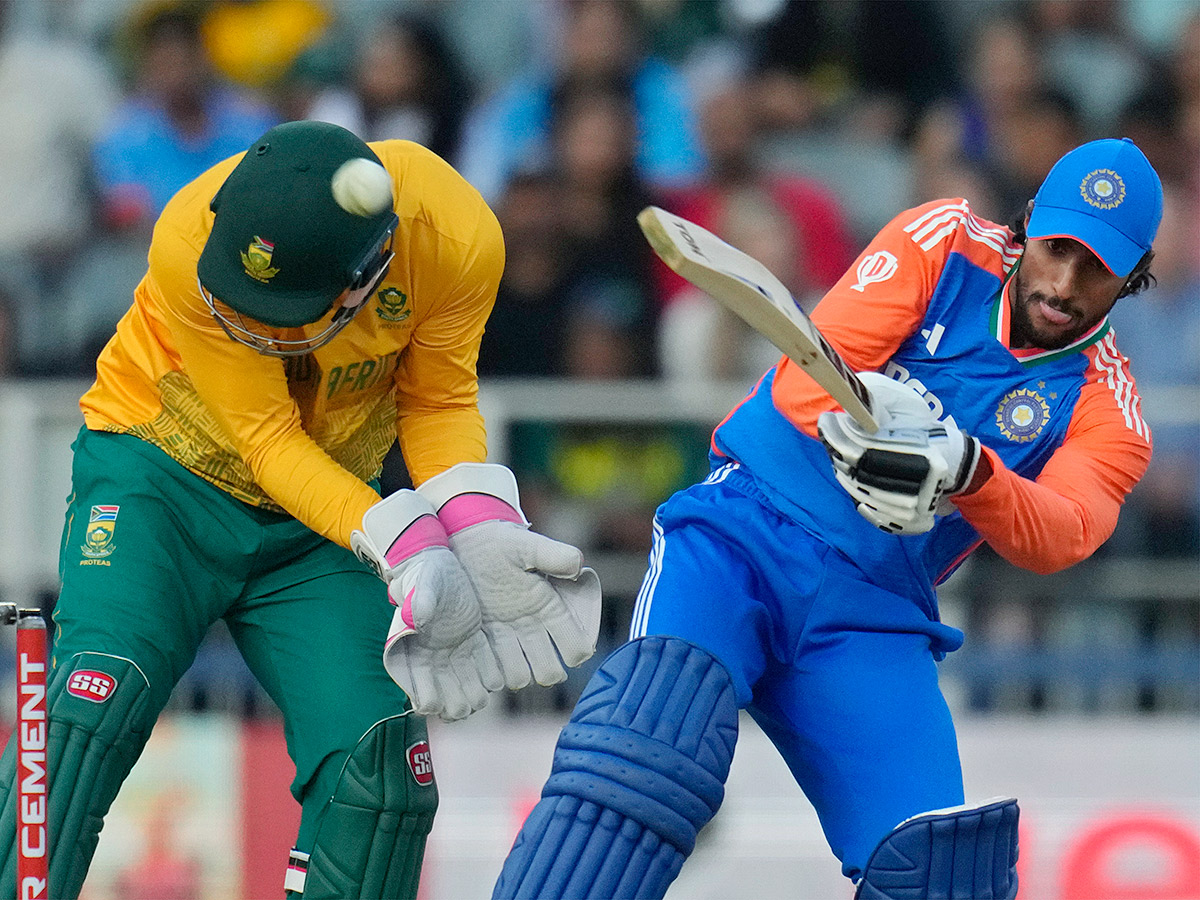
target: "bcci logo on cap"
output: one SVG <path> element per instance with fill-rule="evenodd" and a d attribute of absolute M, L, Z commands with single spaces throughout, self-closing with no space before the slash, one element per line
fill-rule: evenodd
<path fill-rule="evenodd" d="M 419 741 L 408 748 L 406 754 L 408 765 L 418 785 L 428 785 L 432 783 L 434 776 L 430 748 L 427 741 Z"/>
<path fill-rule="evenodd" d="M 1081 183 L 1080 192 L 1084 200 L 1093 207 L 1108 210 L 1117 207 L 1125 199 L 1126 193 L 1125 184 L 1121 176 L 1111 169 L 1097 169 L 1087 174 Z"/>

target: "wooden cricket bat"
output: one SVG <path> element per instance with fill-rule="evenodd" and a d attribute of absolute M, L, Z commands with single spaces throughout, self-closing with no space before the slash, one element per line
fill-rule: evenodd
<path fill-rule="evenodd" d="M 787 289 L 762 263 L 692 222 L 672 214 L 654 205 L 640 211 L 637 223 L 656 254 L 675 272 L 701 289 L 753 327 L 802 368 L 867 431 L 874 433 L 879 428 L 868 389 L 802 310 Z"/>

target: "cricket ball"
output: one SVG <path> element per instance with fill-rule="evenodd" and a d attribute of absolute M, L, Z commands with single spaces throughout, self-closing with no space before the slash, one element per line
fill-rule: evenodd
<path fill-rule="evenodd" d="M 364 217 L 375 216 L 393 203 L 391 177 L 383 166 L 367 158 L 357 157 L 344 162 L 334 173 L 331 182 L 332 195 L 340 207 L 351 214 Z"/>

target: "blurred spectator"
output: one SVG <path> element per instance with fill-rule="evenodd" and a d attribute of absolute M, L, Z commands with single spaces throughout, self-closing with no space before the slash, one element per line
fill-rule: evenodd
<path fill-rule="evenodd" d="M 217 72 L 227 80 L 245 87 L 268 92 L 279 83 L 299 57 L 321 39 L 333 21 L 333 15 L 325 3 L 317 0 L 218 0 L 205 11 L 202 31 L 205 50 Z"/>
<path fill-rule="evenodd" d="M 528 174 L 513 178 L 495 209 L 505 237 L 506 263 L 495 306 L 483 336 L 477 368 L 480 376 L 556 376 L 564 374 L 565 315 L 564 300 L 568 260 L 562 237 L 561 209 L 557 180 L 549 174 Z"/>
<path fill-rule="evenodd" d="M 997 187 L 998 200 L 1004 221 L 1023 210 L 1029 198 L 1033 197 L 1056 160 L 1085 139 L 1085 129 L 1076 105 L 1066 94 L 1044 88 L 1033 92 L 1014 107 L 1006 118 L 997 124 L 992 143 L 992 155 L 988 167 Z"/>
<path fill-rule="evenodd" d="M 663 310 L 660 328 L 660 358 L 664 377 L 681 382 L 709 381 L 726 379 L 755 380 L 780 359 L 780 351 L 737 316 L 727 311 L 708 295 L 690 285 L 674 297 Z M 750 186 L 729 192 L 711 226 L 723 238 L 760 261 L 788 287 L 804 309 L 812 310 L 821 292 L 803 288 L 804 261 L 793 218 L 767 191 Z"/>
<path fill-rule="evenodd" d="M 0 253 L 32 253 L 58 259 L 63 251 L 78 244 L 85 237 L 90 223 L 90 201 L 86 181 L 87 150 L 111 114 L 118 99 L 116 83 L 101 58 L 81 43 L 27 31 L 14 33 L 5 25 L 14 8 L 5 2 L 0 5 L 0 123 L 0 184 Z"/>
<path fill-rule="evenodd" d="M 23 361 L 35 359 L 54 340 L 50 330 L 58 310 L 52 301 L 58 283 L 76 250 L 88 239 L 93 207 L 87 176 L 87 151 L 117 102 L 117 84 L 102 59 L 83 44 L 25 29 L 20 32 L 9 26 L 16 9 L 12 3 L 0 3 L 0 156 L 0 261 L 8 303 L 8 365 L 15 368 L 14 354 Z"/>
<path fill-rule="evenodd" d="M 1033 0 L 1032 21 L 1040 42 L 1040 54 L 1043 78 L 1074 100 L 1089 135 L 1106 135 L 1112 127 L 1117 115 L 1147 82 L 1149 67 L 1142 49 L 1130 39 L 1121 14 L 1122 4 L 1117 0 Z"/>
<path fill-rule="evenodd" d="M 355 62 L 350 86 L 330 86 L 317 95 L 304 117 L 339 124 L 369 141 L 398 138 L 419 142 L 449 161 L 457 155 L 463 118 L 472 98 L 469 82 L 455 52 L 435 26 L 425 20 L 406 14 L 394 14 L 381 17 L 369 32 Z"/>
<path fill-rule="evenodd" d="M 0 380 L 12 374 L 16 368 L 16 314 L 14 305 L 8 293 L 0 288 Z"/>
<path fill-rule="evenodd" d="M 833 113 L 863 139 L 888 141 L 906 137 L 921 110 L 930 102 L 954 89 L 957 77 L 946 24 L 939 5 L 921 0 L 892 0 L 888 2 L 818 3 L 790 0 L 760 31 L 756 66 L 770 99 L 774 125 L 784 131 L 802 129 Z"/>
<path fill-rule="evenodd" d="M 148 15 L 131 22 L 135 58 L 132 91 L 93 150 L 93 157 L 107 224 L 114 227 L 149 226 L 176 191 L 215 163 L 243 150 L 279 120 L 277 113 L 215 77 L 201 37 L 201 7 L 187 3 L 152 7 Z"/>
<path fill-rule="evenodd" d="M 1196 12 L 1182 30 L 1170 63 L 1173 83 L 1180 96 L 1180 109 L 1179 126 L 1182 138 L 1184 164 L 1182 173 L 1193 196 L 1200 194 L 1200 12 Z"/>
<path fill-rule="evenodd" d="M 913 143 L 917 200 L 925 200 L 951 196 L 971 196 L 973 207 L 988 219 L 1006 221 L 1015 210 L 1009 209 L 1011 191 L 1000 187 L 1005 135 L 1018 132 L 1015 122 L 1026 118 L 1023 112 L 1041 91 L 1036 44 L 1029 28 L 1017 18 L 1003 17 L 990 20 L 973 34 L 961 64 L 964 71 L 962 89 L 954 96 L 930 105 L 917 125 Z M 988 183 L 987 198 L 975 199 L 975 195 L 955 189 L 952 182 L 963 179 Z"/>
<path fill-rule="evenodd" d="M 664 202 L 672 212 L 720 234 L 715 223 L 723 217 L 726 204 L 746 190 L 757 190 L 769 196 L 774 204 L 790 221 L 790 231 L 795 235 L 794 254 L 789 267 L 795 273 L 800 291 L 829 289 L 851 264 L 857 252 L 845 220 L 845 215 L 834 194 L 818 181 L 787 171 L 766 171 L 758 155 L 762 113 L 747 83 L 739 81 L 711 95 L 702 106 L 700 118 L 702 141 L 709 161 L 706 176 L 690 185 L 664 193 Z M 664 268 L 663 296 L 667 300 L 685 286 L 684 282 Z"/>
<path fill-rule="evenodd" d="M 132 51 L 133 74 L 131 92 L 118 109 L 91 153 L 101 202 L 100 226 L 89 245 L 66 274 L 58 290 L 63 309 L 55 326 L 59 331 L 53 348 L 42 351 L 38 367 L 66 375 L 92 375 L 95 358 L 132 302 L 132 292 L 145 271 L 145 250 L 149 229 L 171 196 L 207 168 L 247 147 L 278 120 L 277 114 L 239 89 L 229 86 L 214 75 L 201 38 L 201 17 L 205 8 L 189 2 L 148 6 L 126 24 Z"/>
<path fill-rule="evenodd" d="M 1121 534 L 1136 551 L 1152 556 L 1193 556 L 1200 551 L 1200 427 L 1195 420 L 1196 409 L 1185 410 L 1167 403 L 1155 404 L 1162 391 L 1181 386 L 1200 391 L 1200 209 L 1195 194 L 1178 186 L 1165 183 L 1163 220 L 1158 233 L 1152 269 L 1158 284 L 1136 297 L 1118 302 L 1111 315 L 1118 348 L 1132 360 L 1132 369 L 1146 406 L 1146 418 L 1153 430 L 1154 452 L 1147 474 L 1131 495 L 1122 518 Z"/>
<path fill-rule="evenodd" d="M 913 143 L 917 194 L 922 200 L 942 196 L 973 196 L 945 189 L 947 172 L 987 185 L 984 198 L 971 204 L 985 216 L 998 221 L 1009 221 L 1036 191 L 1054 161 L 1085 138 L 1085 126 L 1076 102 L 1067 94 L 1047 87 L 1040 74 L 1042 63 L 1038 42 L 1030 26 L 1018 17 L 1002 17 L 991 20 L 975 34 L 966 57 L 964 87 L 956 97 L 931 105 L 917 126 Z"/>
<path fill-rule="evenodd" d="M 456 161 L 461 173 L 490 200 L 495 200 L 515 172 L 536 165 L 546 157 L 554 124 L 554 95 L 573 82 L 625 81 L 629 86 L 636 123 L 636 162 L 639 175 L 652 185 L 678 183 L 701 173 L 703 161 L 698 142 L 692 101 L 684 78 L 664 61 L 646 55 L 641 46 L 643 34 L 639 5 L 623 0 L 573 0 L 545 6 L 562 15 L 562 33 L 557 45 L 560 54 L 551 70 L 532 68 L 471 111 L 466 123 L 461 153 Z"/>
<path fill-rule="evenodd" d="M 568 82 L 552 97 L 552 160 L 560 182 L 561 236 L 571 254 L 564 294 L 566 309 L 566 375 L 583 378 L 645 377 L 655 374 L 655 309 L 652 276 L 652 252 L 635 225 L 636 214 L 652 200 L 636 169 L 636 122 L 633 95 L 627 82 Z"/>

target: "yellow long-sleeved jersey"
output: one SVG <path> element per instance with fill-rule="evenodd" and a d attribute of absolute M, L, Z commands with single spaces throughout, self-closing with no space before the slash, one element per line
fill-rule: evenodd
<path fill-rule="evenodd" d="M 177 193 L 158 219 L 150 246 L 148 271 L 134 293 L 134 301 L 98 360 L 96 381 L 80 400 L 87 428 L 131 434 L 157 445 L 191 472 L 247 503 L 291 514 L 313 530 L 348 548 L 352 530 L 379 496 L 365 483 L 380 473 L 384 456 L 397 436 L 410 473 L 417 485 L 455 463 L 486 458 L 485 428 L 478 409 L 475 366 L 484 325 L 492 309 L 504 263 L 503 239 L 496 218 L 476 190 L 435 154 L 409 141 L 382 141 L 370 145 L 392 176 L 398 225 L 393 246 L 395 257 L 387 276 L 350 325 L 328 344 L 306 356 L 283 359 L 265 356 L 230 339 L 212 317 L 197 289 L 197 262 L 214 222 L 209 203 L 241 155 L 216 165 Z M 313 336 L 328 326 L 332 311 L 321 321 L 296 329 L 262 329 L 265 334 L 292 340 Z"/>

